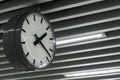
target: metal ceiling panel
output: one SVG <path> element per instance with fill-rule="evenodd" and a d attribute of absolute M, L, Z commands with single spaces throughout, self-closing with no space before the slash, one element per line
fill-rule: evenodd
<path fill-rule="evenodd" d="M 18 0 L 9 0 L 2 3 L 0 3 L 0 80 L 119 80 L 120 78 L 120 1 L 118 0 Z M 5 54 L 4 53 L 4 48 L 2 42 L 3 28 L 7 21 L 13 16 L 28 10 L 28 7 L 37 4 L 41 7 L 41 13 L 43 13 L 49 20 L 53 26 L 54 31 L 56 36 L 57 42 L 64 40 L 69 40 L 69 39 L 83 36 L 101 33 L 105 33 L 106 37 L 101 39 L 91 40 L 64 45 L 57 45 L 57 49 L 56 53 L 55 58 L 51 66 L 46 69 L 42 70 L 30 71 L 23 71 L 21 72 L 14 69 L 7 59 Z M 75 74 L 77 73 L 81 73 L 81 76 L 70 77 L 66 77 L 66 76 L 71 74 Z"/>

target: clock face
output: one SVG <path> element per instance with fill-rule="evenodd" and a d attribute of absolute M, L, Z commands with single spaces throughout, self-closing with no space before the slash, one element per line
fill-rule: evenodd
<path fill-rule="evenodd" d="M 21 28 L 21 42 L 24 54 L 26 59 L 36 68 L 43 68 L 47 67 L 52 60 L 54 55 L 55 45 L 55 41 L 52 29 L 51 29 L 50 25 L 46 19 L 46 18 L 41 15 L 42 14 L 36 13 L 31 13 L 33 14 L 29 14 L 24 20 L 23 24 Z"/>

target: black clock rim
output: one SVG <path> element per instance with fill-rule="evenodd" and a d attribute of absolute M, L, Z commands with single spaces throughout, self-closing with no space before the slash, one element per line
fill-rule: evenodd
<path fill-rule="evenodd" d="M 14 67 L 16 70 L 26 70 L 26 68 L 20 60 L 16 51 L 16 47 L 14 41 L 15 43 L 14 37 L 15 39 L 15 33 L 14 35 L 15 28 L 16 24 L 17 26 L 18 20 L 21 16 L 22 15 L 17 15 L 13 17 L 12 17 L 5 26 L 6 26 L 4 30 L 5 30 L 3 36 L 3 44 L 5 49 L 5 53 L 7 57 L 10 62 Z"/>
<path fill-rule="evenodd" d="M 22 55 L 18 50 L 18 54 L 22 62 L 27 68 L 32 69 L 44 69 L 48 67 L 49 67 L 53 60 L 55 56 L 56 48 L 56 40 L 54 32 L 52 28 L 51 27 L 51 25 L 47 18 L 42 14 L 40 12 L 36 11 L 31 11 L 33 12 L 29 12 L 22 15 L 18 21 L 17 26 L 15 28 L 15 39 L 16 43 L 15 41 L 16 45 L 15 43 L 17 50 L 20 49 L 22 49 L 21 52 L 22 50 Z M 26 56 L 25 55 L 23 51 L 21 43 L 21 30 L 23 23 L 27 16 L 28 16 L 33 13 L 36 13 L 44 17 L 47 22 L 50 26 L 51 30 L 52 30 L 52 34 L 54 39 L 53 43 L 54 41 L 54 51 L 52 56 L 53 56 L 52 60 L 44 67 L 40 68 L 33 67 L 33 65 L 24 57 L 22 56 Z M 19 40 L 20 40 L 20 41 L 19 42 Z M 18 48 L 18 46 L 19 46 L 19 47 Z"/>
<path fill-rule="evenodd" d="M 18 20 L 16 25 L 14 29 L 15 29 L 14 33 L 15 37 L 14 37 L 16 49 L 18 55 L 17 58 L 18 56 L 21 62 L 26 68 L 26 70 L 30 70 L 35 69 L 32 65 L 32 64 L 29 63 L 25 57 L 21 44 L 21 28 L 23 24 L 22 24 L 24 20 L 23 20 L 26 15 L 24 15 L 28 13 L 23 13 L 25 14 L 21 14 L 21 16 Z"/>

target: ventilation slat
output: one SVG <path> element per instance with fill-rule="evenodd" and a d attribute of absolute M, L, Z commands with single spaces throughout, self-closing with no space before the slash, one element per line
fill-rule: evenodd
<path fill-rule="evenodd" d="M 0 54 L 0 58 L 6 57 L 6 55 L 4 54 Z"/>
<path fill-rule="evenodd" d="M 70 69 L 62 69 L 58 71 L 54 71 L 53 69 L 52 71 L 47 71 L 47 72 L 36 72 L 34 73 L 34 72 L 31 72 L 32 73 L 24 74 L 24 73 L 22 74 L 21 75 L 19 74 L 19 75 L 15 75 L 15 76 L 7 76 L 7 77 L 5 76 L 4 77 L 1 77 L 1 80 L 2 78 L 9 79 L 12 78 L 12 79 L 25 79 L 25 78 L 48 77 L 48 76 L 64 75 L 64 74 L 67 74 L 70 73 L 71 70 L 73 70 L 72 68 L 71 70 Z M 82 73 L 82 72 L 88 72 L 89 71 L 90 72 L 90 71 L 96 71 L 98 69 L 98 70 L 103 70 L 104 68 L 106 68 L 106 69 L 115 69 L 119 67 L 112 67 L 112 68 L 111 67 L 107 67 L 107 68 L 105 67 L 105 64 L 104 67 L 101 65 L 101 68 L 97 68 L 98 66 L 96 67 L 97 69 L 91 69 L 89 68 L 89 70 L 84 70 L 86 67 L 85 66 L 83 70 L 79 71 L 80 72 Z M 78 70 L 80 70 L 80 68 L 74 68 L 74 71 L 72 71 L 72 73 L 78 72 Z M 95 66 L 91 66 L 91 68 Z M 106 64 L 110 66 L 109 64 Z M 114 64 L 111 64 L 114 65 Z M 70 70 L 70 71 L 67 70 Z M 100 65 L 99 66 L 100 66 Z M 88 68 L 87 69 L 88 69 Z M 84 70 L 84 71 L 83 70 Z M 117 72 L 117 71 L 116 72 Z M 47 74 L 46 73 L 47 73 Z M 10 74 L 9 75 L 10 75 Z M 46 75 L 45 74 L 46 74 Z"/>
<path fill-rule="evenodd" d="M 79 77 L 73 77 L 67 78 L 55 79 L 58 80 L 81 80 L 79 79 L 86 80 L 91 79 L 91 80 L 95 79 L 96 80 L 100 80 L 98 79 L 103 80 L 119 80 L 120 79 L 119 75 L 120 77 L 120 73 L 118 72 L 113 72 L 115 73 L 102 74 L 93 76 L 91 75 L 92 76 Z"/>
<path fill-rule="evenodd" d="M 120 36 L 119 31 L 120 33 L 120 30 L 115 30 L 113 31 L 105 32 L 105 35 L 108 37 L 104 38 L 98 39 L 85 41 L 81 42 L 74 43 L 66 45 L 57 45 L 57 48 L 61 48 L 73 46 L 82 45 L 92 43 L 98 42 L 111 40 L 114 39 L 118 39 Z M 58 41 L 57 42 L 58 44 Z"/>
<path fill-rule="evenodd" d="M 42 13 L 44 14 L 54 12 L 63 10 L 71 8 L 85 5 L 97 2 L 104 1 L 102 0 L 68 0 L 70 1 L 64 0 L 61 0 L 53 2 L 43 5 L 41 5 Z"/>
<path fill-rule="evenodd" d="M 28 11 L 28 9 L 21 9 L 23 10 L 19 10 L 7 13 L 3 14 L 1 14 L 0 19 L 0 23 L 4 23 L 8 21 L 10 17 L 11 17 L 15 15 L 23 12 L 24 11 Z M 77 3 L 79 1 L 81 0 L 76 0 L 78 1 L 75 0 L 71 0 Z M 91 1 L 93 0 L 89 1 L 90 2 L 97 2 L 95 1 Z M 62 2 L 62 3 L 66 0 L 64 0 L 60 2 Z M 72 3 L 70 1 L 66 1 L 68 2 Z M 57 3 L 59 4 L 59 0 Z M 84 1 L 85 0 L 83 0 L 83 1 Z M 89 0 L 87 0 L 87 1 L 88 1 Z M 98 0 L 98 1 L 99 1 L 100 0 Z M 69 3 L 67 3 L 67 4 L 68 4 Z M 50 5 L 51 7 L 51 4 Z M 55 3 L 55 5 L 56 5 L 56 4 Z M 46 6 L 45 5 L 45 7 L 46 7 Z M 48 8 L 48 7 L 47 6 L 47 8 Z"/>
<path fill-rule="evenodd" d="M 50 1 L 52 0 L 11 0 L 11 1 L 4 3 L 3 2 L 0 6 L 0 13 L 2 13 L 14 10 L 26 7 L 30 6 L 41 3 Z"/>
<path fill-rule="evenodd" d="M 108 80 L 120 78 L 120 46 L 120 1 L 118 0 L 19 0 L 21 1 L 13 0 L 8 0 L 1 2 L 1 0 L 0 1 L 0 79 L 3 80 L 81 80 L 96 80 L 100 79 L 101 80 L 108 79 Z M 36 5 L 37 4 L 39 5 L 41 9 L 41 13 L 43 13 L 49 20 L 53 27 L 55 33 L 56 39 L 56 44 L 60 41 L 68 40 L 91 35 L 99 34 L 103 34 L 106 36 L 99 39 L 90 40 L 72 43 L 59 45 L 56 45 L 57 47 L 55 58 L 53 62 L 48 68 L 40 70 L 30 71 L 18 71 L 14 69 L 14 68 L 7 59 L 4 52 L 4 48 L 2 43 L 3 41 L 3 34 L 4 30 L 3 28 L 10 18 L 14 16 L 22 13 L 27 11 L 31 9 L 30 6 Z M 81 75 L 77 77 L 68 77 L 65 75 L 70 74 L 74 74 L 76 73 L 81 73 Z M 104 71 L 104 73 L 101 72 Z"/>
<path fill-rule="evenodd" d="M 55 76 L 50 76 L 50 77 L 42 77 L 42 78 L 38 76 L 37 77 L 29 77 L 24 79 L 23 78 L 18 80 L 28 80 L 29 79 L 29 80 L 34 80 L 35 79 L 35 80 L 43 79 L 43 80 L 80 80 L 81 78 L 82 80 L 88 80 L 88 79 L 91 79 L 92 80 L 94 79 L 97 80 L 97 79 L 101 79 L 101 80 L 119 80 L 120 79 L 119 76 L 120 76 L 120 74 L 116 72 L 116 73 L 111 73 L 111 74 L 109 73 L 109 74 L 101 74 L 101 75 L 96 75 L 96 76 L 85 76 L 85 77 L 71 77 L 71 78 L 65 78 L 63 77 L 62 78 L 57 76 L 55 77 Z M 117 78 L 112 78 L 112 77 L 117 77 Z M 113 76 L 111 77 L 111 76 Z M 87 77 L 85 78 L 85 77 Z M 111 77 L 111 78 L 110 77 Z M 9 80 L 10 80 L 10 79 Z"/>
<path fill-rule="evenodd" d="M 0 69 L 7 68 L 13 67 L 12 66 L 12 65 L 8 63 L 9 64 L 6 64 L 0 65 Z"/>
<path fill-rule="evenodd" d="M 74 46 L 67 48 L 63 48 L 57 49 L 57 53 L 56 56 L 66 55 L 71 54 L 75 53 L 73 54 L 78 53 L 79 53 L 91 51 L 98 49 L 98 50 L 102 48 L 102 46 L 104 50 L 105 47 L 109 48 L 109 46 L 115 46 L 120 45 L 119 39 L 117 39 L 115 40 L 105 41 L 91 44 L 82 45 Z"/>
<path fill-rule="evenodd" d="M 83 17 L 79 17 L 79 18 L 72 19 L 65 21 L 57 22 L 52 24 L 56 27 L 54 27 L 55 31 L 55 32 L 60 31 L 71 29 L 77 28 L 80 27 L 88 26 L 102 23 L 111 21 L 118 20 L 120 19 L 120 15 L 118 14 L 120 14 L 120 10 L 119 9 L 117 10 L 109 11 L 104 13 L 96 14 Z"/>
<path fill-rule="evenodd" d="M 120 20 L 115 20 L 117 21 L 113 21 L 105 23 L 93 25 L 79 28 L 69 30 L 65 31 L 56 32 L 57 41 L 69 39 L 78 37 L 82 36 L 95 34 L 100 33 L 104 33 L 116 30 L 120 30 L 120 23 L 119 22 Z"/>
<path fill-rule="evenodd" d="M 43 77 L 42 78 L 38 76 L 31 78 L 30 77 L 23 79 L 19 79 L 22 80 L 29 80 L 27 79 L 31 80 L 35 80 L 33 79 L 37 80 L 41 80 L 39 79 L 46 80 L 55 80 L 63 78 L 62 79 L 65 77 L 62 75 L 58 75 L 56 76 Z"/>
<path fill-rule="evenodd" d="M 60 56 L 56 57 L 54 62 L 52 63 L 59 63 L 73 61 L 80 60 L 84 60 L 89 59 L 102 57 L 116 55 L 120 55 L 120 53 L 119 49 L 120 47 L 117 47 L 118 48 L 113 48 L 100 50 L 88 52 L 86 52 L 79 54 L 80 53 L 76 54 L 73 54 L 69 55 L 69 58 L 68 55 Z"/>
<path fill-rule="evenodd" d="M 5 0 L 0 0 L 0 2 L 1 2 Z"/>
<path fill-rule="evenodd" d="M 24 8 L 17 10 L 9 12 L 1 13 L 0 16 L 0 24 L 6 25 L 2 23 L 5 23 L 12 17 L 19 14 L 29 11 L 31 8 L 30 7 L 28 8 Z"/>
<path fill-rule="evenodd" d="M 10 62 L 8 61 L 3 61 L 5 62 L 0 62 L 0 65 L 8 64 Z"/>
<path fill-rule="evenodd" d="M 77 7 L 70 9 L 57 12 L 46 14 L 46 15 L 50 20 L 50 22 L 54 23 L 52 22 L 56 22 L 69 19 L 74 18 L 85 16 L 98 13 L 104 12 L 112 10 L 119 9 L 120 8 L 120 4 L 119 6 L 120 2 L 117 0 L 112 1 L 114 0 L 108 0 L 110 1 L 106 1 L 102 2 L 104 1 L 97 3 L 91 4 L 84 6 Z"/>

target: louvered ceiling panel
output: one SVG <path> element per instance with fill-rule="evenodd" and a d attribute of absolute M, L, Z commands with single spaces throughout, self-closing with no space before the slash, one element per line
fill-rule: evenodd
<path fill-rule="evenodd" d="M 21 1 L 15 0 L 11 0 L 3 3 L 0 3 L 0 50 L 0 80 L 100 80 L 109 80 L 120 79 L 120 26 L 120 0 L 51 0 L 19 0 Z M 57 42 L 68 39 L 83 36 L 94 34 L 103 33 L 105 33 L 106 37 L 104 38 L 83 42 L 79 42 L 65 45 L 57 45 L 57 50 L 55 58 L 51 66 L 44 70 L 28 71 L 24 71 L 20 72 L 15 70 L 9 62 L 4 54 L 4 49 L 2 43 L 1 45 L 2 39 L 2 35 L 4 24 L 13 16 L 29 9 L 28 6 L 35 5 L 35 4 L 39 4 L 41 8 L 41 13 L 45 14 L 53 26 L 53 27 L 56 37 Z M 76 77 L 65 77 L 66 74 L 70 74 L 79 73 L 84 73 L 80 76 Z M 99 74 L 95 73 L 95 71 L 100 72 Z M 114 71 L 109 71 L 112 69 Z M 89 75 L 85 73 L 90 73 Z M 43 3 L 43 2 L 47 2 L 48 3 Z M 103 71 L 107 71 L 103 73 Z"/>
<path fill-rule="evenodd" d="M 0 2 L 3 2 L 5 0 L 0 0 Z"/>

